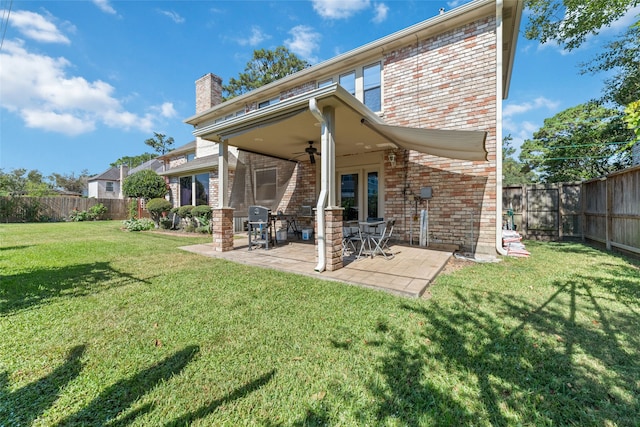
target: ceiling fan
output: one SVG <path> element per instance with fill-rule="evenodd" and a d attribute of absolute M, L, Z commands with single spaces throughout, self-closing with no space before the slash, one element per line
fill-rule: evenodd
<path fill-rule="evenodd" d="M 313 146 L 314 142 L 315 141 L 308 141 L 309 145 L 309 147 L 305 148 L 305 152 L 301 152 L 293 153 L 299 156 L 300 155 L 307 154 L 309 155 L 309 159 L 311 164 L 315 164 L 315 155 L 321 156 L 320 155 L 322 154 L 318 152 L 318 150 Z"/>

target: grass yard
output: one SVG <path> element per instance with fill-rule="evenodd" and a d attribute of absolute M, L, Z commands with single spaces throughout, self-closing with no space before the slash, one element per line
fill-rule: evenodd
<path fill-rule="evenodd" d="M 440 276 L 430 291 L 432 298 L 415 300 L 361 288 L 206 258 L 179 250 L 180 246 L 208 241 L 210 237 L 191 237 L 121 232 L 119 221 L 42 224 L 0 224 L 0 426 L 140 426 L 304 426 L 309 425 L 352 426 L 639 426 L 640 414 L 640 262 L 578 244 L 526 242 L 532 258 L 507 260 L 497 264 L 477 264 Z"/>

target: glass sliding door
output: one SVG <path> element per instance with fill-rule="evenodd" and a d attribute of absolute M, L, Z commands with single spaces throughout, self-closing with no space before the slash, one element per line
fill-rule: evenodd
<path fill-rule="evenodd" d="M 344 209 L 343 217 L 345 221 L 350 221 L 354 220 L 363 221 L 369 218 L 378 218 L 382 216 L 381 197 L 379 178 L 379 171 L 372 169 L 364 169 L 357 171 L 339 173 L 339 179 L 340 187 L 339 191 L 340 197 L 340 204 Z"/>
<path fill-rule="evenodd" d="M 367 173 L 367 182 L 366 180 L 367 188 L 367 207 L 366 218 L 378 218 L 382 216 L 379 213 L 379 190 L 378 171 L 372 171 Z"/>
<path fill-rule="evenodd" d="M 351 173 L 349 174 L 340 174 L 340 195 L 341 205 L 344 209 L 343 217 L 345 221 L 358 220 L 359 218 L 359 198 L 358 173 Z"/>

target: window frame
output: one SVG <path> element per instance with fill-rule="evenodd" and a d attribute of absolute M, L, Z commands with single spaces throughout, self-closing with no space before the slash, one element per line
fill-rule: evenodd
<path fill-rule="evenodd" d="M 278 173 L 277 167 L 265 167 L 263 168 L 258 168 L 254 170 L 254 192 L 256 204 L 261 205 L 269 205 L 275 202 L 277 195 Z M 273 187 L 272 194 L 273 192 L 273 198 L 259 198 L 258 182 L 262 188 L 266 184 Z M 258 176 L 259 173 L 263 173 L 265 172 L 273 172 L 273 183 L 266 182 L 263 178 Z"/>

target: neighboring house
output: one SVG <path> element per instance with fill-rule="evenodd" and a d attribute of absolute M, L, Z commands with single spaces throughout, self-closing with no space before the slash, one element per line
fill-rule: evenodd
<path fill-rule="evenodd" d="M 182 169 L 195 181 L 200 170 L 209 172 L 209 203 L 213 208 L 213 245 L 217 251 L 233 250 L 233 218 L 247 216 L 247 205 L 261 204 L 285 213 L 297 213 L 305 204 L 315 207 L 315 224 L 319 271 L 342 268 L 341 239 L 343 215 L 361 220 L 376 216 L 396 220 L 395 238 L 417 244 L 421 213 L 428 208 L 428 234 L 431 242 L 452 243 L 481 254 L 503 253 L 501 238 L 502 101 L 508 93 L 523 5 L 523 0 L 477 0 L 222 103 L 222 79 L 209 73 L 196 82 L 196 114 L 185 121 L 195 127 L 194 161 L 202 161 L 197 169 Z M 177 165 L 162 173 L 169 176 L 175 201 L 182 200 L 182 176 Z M 239 149 L 236 169 L 229 166 L 229 147 Z"/>
<path fill-rule="evenodd" d="M 157 158 L 145 162 L 137 167 L 130 169 L 126 166 L 112 167 L 100 174 L 88 179 L 88 197 L 112 199 L 123 199 L 122 187 L 122 183 L 126 177 L 138 171 L 150 169 L 159 173 L 164 169 L 164 163 Z"/>

